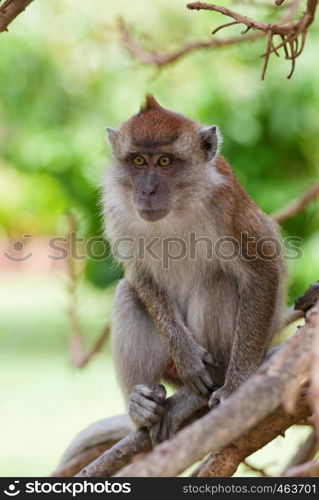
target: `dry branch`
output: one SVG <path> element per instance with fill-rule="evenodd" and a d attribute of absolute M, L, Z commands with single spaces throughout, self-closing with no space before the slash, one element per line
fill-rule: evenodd
<path fill-rule="evenodd" d="M 109 450 L 105 452 L 93 462 L 83 469 L 77 474 L 77 477 L 108 477 L 113 475 L 125 465 L 132 460 L 133 457 L 139 453 L 150 451 L 152 447 L 148 431 L 146 429 L 142 429 L 130 434 L 119 442 Z"/>
<path fill-rule="evenodd" d="M 26 9 L 26 8 L 33 0 L 8 0 L 0 6 L 0 32 L 8 31 L 8 27 L 11 22 L 22 12 Z"/>
<path fill-rule="evenodd" d="M 289 308 L 288 310 L 285 318 L 282 325 L 282 329 L 286 328 L 288 326 L 298 320 L 304 318 L 304 313 L 301 311 L 299 311 L 293 310 Z"/>
<path fill-rule="evenodd" d="M 307 319 L 312 326 L 314 330 L 314 336 L 312 354 L 311 367 L 310 378 L 311 382 L 310 397 L 310 401 L 314 416 L 314 424 L 318 437 L 319 435 L 319 299 L 316 307 L 309 310 L 306 315 Z"/>
<path fill-rule="evenodd" d="M 70 360 L 72 365 L 82 369 L 90 360 L 93 356 L 101 350 L 110 333 L 110 329 L 108 325 L 104 327 L 96 339 L 92 347 L 87 352 L 84 345 L 84 336 L 78 314 L 77 301 L 77 292 L 79 275 L 77 262 L 73 258 L 70 251 L 68 255 L 67 263 L 68 285 L 69 306 L 68 310 L 70 322 L 69 349 Z M 73 214 L 68 214 L 68 232 L 66 236 L 67 240 L 71 242 L 72 235 L 76 233 L 78 229 L 78 222 L 76 218 Z"/>
<path fill-rule="evenodd" d="M 192 474 L 193 477 L 227 477 L 233 475 L 236 471 L 240 463 L 242 462 L 253 453 L 261 448 L 281 434 L 291 426 L 310 415 L 309 405 L 307 399 L 307 392 L 305 390 L 298 401 L 293 415 L 287 414 L 281 406 L 270 415 L 262 422 L 248 433 L 241 436 L 230 445 L 209 456 L 206 460 L 195 469 Z"/>
<path fill-rule="evenodd" d="M 237 44 L 248 41 L 253 41 L 263 36 L 264 35 L 261 33 L 248 34 L 244 39 L 242 36 L 236 36 L 225 39 L 216 39 L 196 41 L 188 43 L 176 50 L 170 53 L 160 52 L 153 50 L 149 51 L 145 49 L 138 43 L 134 40 L 127 25 L 120 19 L 119 26 L 119 31 L 121 36 L 122 44 L 132 56 L 146 64 L 153 65 L 159 68 L 172 63 L 193 51 L 200 49 L 223 47 Z"/>
<path fill-rule="evenodd" d="M 283 222 L 297 214 L 303 210 L 309 202 L 315 199 L 319 196 L 319 182 L 317 182 L 299 198 L 295 200 L 287 206 L 272 215 L 274 219 L 279 224 Z"/>
<path fill-rule="evenodd" d="M 291 61 L 291 69 L 288 78 L 292 76 L 295 66 L 295 59 L 301 55 L 304 48 L 308 29 L 314 20 L 318 0 L 307 0 L 306 10 L 299 19 L 293 20 L 300 4 L 300 0 L 294 0 L 285 7 L 285 14 L 274 23 L 263 23 L 224 7 L 202 2 L 188 3 L 187 8 L 191 10 L 206 10 L 218 12 L 234 20 L 222 24 L 213 30 L 213 35 L 225 28 L 242 23 L 246 28 L 241 35 L 223 39 L 215 38 L 210 40 L 189 42 L 172 52 L 168 53 L 145 49 L 133 39 L 129 29 L 121 19 L 119 29 L 123 45 L 131 55 L 146 64 L 155 65 L 159 68 L 172 63 L 193 51 L 198 49 L 224 47 L 258 39 L 264 37 L 268 38 L 266 51 L 263 55 L 264 63 L 262 75 L 263 80 L 267 69 L 270 55 L 274 53 L 279 56 L 278 49 L 283 49 L 285 58 Z M 274 40 L 275 35 L 280 37 L 280 43 L 275 47 Z M 278 0 L 277 5 L 281 4 L 284 0 Z M 255 30 L 255 33 L 246 34 L 251 30 Z"/>
<path fill-rule="evenodd" d="M 264 34 L 267 38 L 267 46 L 266 51 L 263 55 L 264 59 L 264 64 L 262 74 L 262 79 L 264 79 L 268 64 L 270 55 L 274 53 L 278 56 L 278 49 L 283 48 L 285 54 L 285 58 L 291 60 L 291 70 L 288 76 L 290 79 L 294 71 L 296 58 L 301 55 L 304 48 L 307 34 L 309 26 L 313 23 L 318 3 L 318 0 L 307 0 L 306 10 L 298 20 L 287 22 L 286 20 L 275 23 L 266 23 L 260 22 L 227 8 L 203 2 L 196 2 L 186 5 L 191 10 L 207 10 L 221 13 L 225 16 L 233 19 L 239 24 L 246 26 L 246 30 L 243 35 L 252 29 L 256 30 Z M 280 36 L 282 42 L 275 47 L 274 40 L 275 35 Z M 219 26 L 215 31 L 230 25 L 230 23 Z"/>
<path fill-rule="evenodd" d="M 78 455 L 65 464 L 62 468 L 57 469 L 52 475 L 52 477 L 72 477 L 77 474 L 80 470 L 100 456 L 103 452 L 109 449 L 115 445 L 117 441 L 108 441 L 94 446 L 82 452 Z"/>

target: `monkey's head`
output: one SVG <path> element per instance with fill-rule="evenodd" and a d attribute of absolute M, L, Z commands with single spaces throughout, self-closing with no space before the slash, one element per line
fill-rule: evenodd
<path fill-rule="evenodd" d="M 139 112 L 127 121 L 117 130 L 108 128 L 107 132 L 113 152 L 116 177 L 118 182 L 132 200 L 134 208 L 140 217 L 147 221 L 156 221 L 162 219 L 172 211 L 187 207 L 187 201 L 191 201 L 199 186 L 218 178 L 213 161 L 218 149 L 218 132 L 216 126 L 204 127 L 193 121 L 179 114 L 167 110 L 160 106 L 152 96 L 148 96 L 145 103 Z"/>

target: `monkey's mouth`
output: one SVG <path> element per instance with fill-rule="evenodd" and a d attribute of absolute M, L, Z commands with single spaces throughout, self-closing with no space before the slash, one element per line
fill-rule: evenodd
<path fill-rule="evenodd" d="M 141 210 L 138 210 L 138 213 L 141 218 L 147 221 L 157 221 L 163 218 L 169 213 L 169 209 L 156 209 L 158 210 L 152 209 L 145 209 Z"/>

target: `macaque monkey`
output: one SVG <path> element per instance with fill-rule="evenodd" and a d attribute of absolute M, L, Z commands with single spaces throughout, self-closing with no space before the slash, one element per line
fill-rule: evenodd
<path fill-rule="evenodd" d="M 182 415 L 205 405 L 216 406 L 236 390 L 261 364 L 274 334 L 279 329 L 284 292 L 285 272 L 276 224 L 258 208 L 239 183 L 229 165 L 219 153 L 221 139 L 217 126 L 203 126 L 181 115 L 164 109 L 149 95 L 141 110 L 116 130 L 107 129 L 113 153 L 113 163 L 106 176 L 103 201 L 108 236 L 124 262 L 125 278 L 118 284 L 113 311 L 112 326 L 113 351 L 118 379 L 128 404 L 129 416 L 137 427 L 149 427 L 154 443 L 164 440 L 177 430 Z M 167 399 L 162 380 L 171 382 L 178 390 L 172 397 Z"/>

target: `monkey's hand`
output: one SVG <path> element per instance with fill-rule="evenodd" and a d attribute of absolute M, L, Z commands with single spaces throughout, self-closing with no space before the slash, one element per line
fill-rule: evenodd
<path fill-rule="evenodd" d="M 143 427 L 150 427 L 160 419 L 164 412 L 163 403 L 166 397 L 166 391 L 164 385 L 145 386 L 147 385 L 136 385 L 129 399 L 128 411 L 131 419 L 138 428 Z"/>
<path fill-rule="evenodd" d="M 216 367 L 216 363 L 208 351 L 199 344 L 189 335 L 188 336 L 184 335 L 182 341 L 180 336 L 178 344 L 172 351 L 173 358 L 178 375 L 186 387 L 191 391 L 198 396 L 205 397 L 212 391 L 215 385 L 211 377 L 209 370 L 209 365 Z"/>

